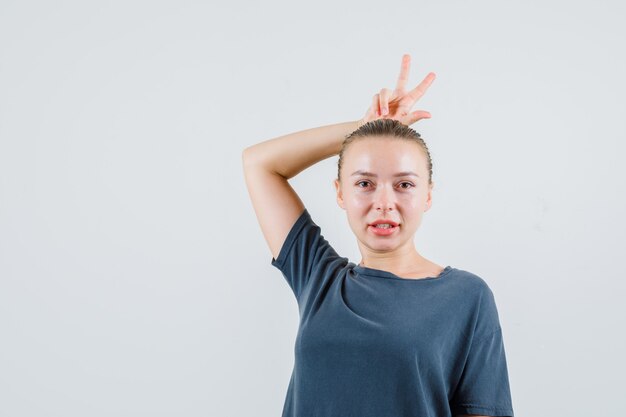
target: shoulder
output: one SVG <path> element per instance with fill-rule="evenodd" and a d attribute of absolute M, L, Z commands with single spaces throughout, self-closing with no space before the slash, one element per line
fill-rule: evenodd
<path fill-rule="evenodd" d="M 500 329 L 499 315 L 495 297 L 492 290 L 484 278 L 472 272 L 456 268 L 453 280 L 457 284 L 454 286 L 457 291 L 453 291 L 455 295 L 455 300 L 467 316 L 470 320 L 466 329 L 466 334 L 471 335 L 473 340 L 485 340 Z"/>
<path fill-rule="evenodd" d="M 472 272 L 463 269 L 453 268 L 449 276 L 450 280 L 454 282 L 455 286 L 466 295 L 474 295 L 479 296 L 485 293 L 491 293 L 491 289 L 488 284 L 487 281 L 480 276 Z"/>
<path fill-rule="evenodd" d="M 484 278 L 472 272 L 455 268 L 450 276 L 452 284 L 453 291 L 451 291 L 454 302 L 458 309 L 471 317 L 474 323 L 474 332 L 481 334 L 488 334 L 499 328 L 499 320 L 497 307 L 494 293 Z"/>

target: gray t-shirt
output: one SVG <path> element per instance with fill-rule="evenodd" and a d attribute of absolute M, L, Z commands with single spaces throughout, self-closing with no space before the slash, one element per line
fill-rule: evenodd
<path fill-rule="evenodd" d="M 283 273 L 297 300 L 300 319 L 295 345 L 295 361 L 284 404 L 282 417 L 443 417 L 461 414 L 477 414 L 491 416 L 514 416 L 513 412 L 502 332 L 493 293 L 483 279 L 469 272 L 448 266 L 438 276 L 420 279 L 404 279 L 390 272 L 357 265 L 338 255 L 325 239 L 306 208 L 290 230 L 277 258 L 270 262 Z"/>

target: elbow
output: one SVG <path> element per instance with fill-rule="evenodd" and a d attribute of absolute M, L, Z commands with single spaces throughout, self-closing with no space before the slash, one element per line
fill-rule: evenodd
<path fill-rule="evenodd" d="M 249 167 L 261 167 L 272 172 L 271 165 L 267 162 L 267 158 L 263 154 L 262 149 L 256 148 L 256 144 L 246 148 L 242 152 L 242 164 L 244 168 Z"/>
<path fill-rule="evenodd" d="M 252 150 L 252 146 L 245 148 L 242 152 L 242 157 L 241 155 L 242 160 L 242 164 L 245 168 L 245 166 L 250 164 L 252 160 L 253 154 Z"/>
<path fill-rule="evenodd" d="M 260 155 L 256 148 L 255 150 L 253 145 L 252 147 L 245 148 L 242 152 L 241 160 L 244 171 L 248 169 L 255 169 L 259 168 L 259 167 L 263 169 L 270 170 L 267 165 L 263 163 Z"/>

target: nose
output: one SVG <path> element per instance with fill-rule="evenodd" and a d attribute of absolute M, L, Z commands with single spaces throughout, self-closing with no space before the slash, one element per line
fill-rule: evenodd
<path fill-rule="evenodd" d="M 384 214 L 384 212 L 393 210 L 394 204 L 394 195 L 393 190 L 389 191 L 387 187 L 379 187 L 375 195 L 375 200 L 374 202 L 376 210 L 382 210 Z"/>

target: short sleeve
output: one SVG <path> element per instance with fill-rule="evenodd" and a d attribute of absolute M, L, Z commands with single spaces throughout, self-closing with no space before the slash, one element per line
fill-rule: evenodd
<path fill-rule="evenodd" d="M 493 294 L 489 288 L 485 287 L 480 303 L 480 312 L 476 326 L 476 331 L 471 339 L 471 343 L 462 373 L 451 402 L 452 415 L 465 414 L 476 414 L 488 416 L 514 416 L 513 412 L 504 341 Z M 487 328 L 491 329 L 486 333 Z"/>
<path fill-rule="evenodd" d="M 311 280 L 321 280 L 326 274 L 330 273 L 331 265 L 336 264 L 340 260 L 346 261 L 346 259 L 339 256 L 322 234 L 319 226 L 313 221 L 306 207 L 290 230 L 284 242 L 276 259 L 272 257 L 271 264 L 282 272 L 298 301 Z"/>

